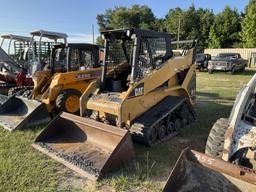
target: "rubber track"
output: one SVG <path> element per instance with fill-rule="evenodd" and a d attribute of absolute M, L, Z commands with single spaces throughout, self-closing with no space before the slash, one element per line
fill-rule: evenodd
<path fill-rule="evenodd" d="M 185 116 L 188 117 L 188 115 L 192 115 L 193 119 L 189 122 L 188 126 L 193 122 L 195 121 L 196 117 L 195 111 L 193 109 L 190 103 L 185 97 L 179 96 L 168 96 L 168 97 L 145 113 L 135 121 L 133 125 L 131 126 L 130 131 L 134 140 L 147 146 L 153 146 L 153 145 L 161 143 L 171 138 L 179 133 L 180 132 L 173 132 L 172 134 L 166 135 L 163 139 L 159 140 L 152 144 L 147 140 L 149 130 L 154 127 L 157 123 L 161 123 L 159 122 L 164 120 L 167 116 L 178 116 L 182 114 L 177 114 L 178 110 L 184 105 L 188 105 L 188 113 L 190 113 Z"/>

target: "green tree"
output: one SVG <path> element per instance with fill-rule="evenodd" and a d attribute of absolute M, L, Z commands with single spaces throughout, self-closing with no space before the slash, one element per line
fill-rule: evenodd
<path fill-rule="evenodd" d="M 153 30 L 161 32 L 166 32 L 167 30 L 165 23 L 165 19 L 161 18 L 160 19 L 156 18 L 154 23 L 152 27 Z"/>
<path fill-rule="evenodd" d="M 211 25 L 212 25 L 214 19 L 214 15 L 213 12 L 207 9 L 203 9 L 201 8 L 197 10 L 193 4 L 192 6 L 190 6 L 188 10 L 183 10 L 179 8 L 171 9 L 170 9 L 168 14 L 166 16 L 165 23 L 166 21 L 167 30 L 172 34 L 174 39 L 178 39 L 178 30 L 179 32 L 179 40 L 199 39 L 198 51 L 203 51 L 204 48 L 208 47 L 209 39 L 208 40 Z M 179 27 L 180 25 L 180 30 L 178 29 Z"/>
<path fill-rule="evenodd" d="M 114 9 L 108 9 L 102 14 L 98 14 L 96 18 L 99 26 L 100 31 L 103 31 L 108 29 L 129 28 L 134 27 L 132 28 L 151 29 L 157 29 L 157 28 L 162 21 L 160 20 L 156 20 L 156 19 L 152 11 L 149 7 L 145 5 L 141 6 L 137 5 L 133 5 L 131 8 L 121 7 L 117 7 Z M 98 44 L 102 45 L 103 43 L 101 37 L 97 37 L 97 44 Z"/>
<path fill-rule="evenodd" d="M 200 19 L 199 28 L 199 46 L 200 51 L 203 51 L 203 49 L 208 48 L 209 44 L 209 35 L 212 24 L 214 20 L 214 15 L 212 11 L 208 9 L 204 9 L 200 8 L 197 10 L 197 14 L 198 14 Z"/>
<path fill-rule="evenodd" d="M 115 28 L 115 29 L 120 28 L 130 28 L 130 27 L 146 29 L 153 29 L 155 25 L 155 21 L 156 19 L 152 11 L 149 7 L 145 5 L 141 6 L 137 5 L 133 5 L 131 8 L 121 7 L 117 7 L 114 9 L 108 9 L 102 14 L 98 14 L 96 18 L 101 31 L 108 29 Z"/>
<path fill-rule="evenodd" d="M 184 36 L 183 31 L 181 25 L 183 24 L 184 18 L 184 11 L 180 8 L 178 7 L 174 9 L 170 9 L 168 13 L 165 18 L 165 24 L 167 31 L 171 33 L 174 39 L 178 39 L 178 32 L 179 30 L 180 39 L 185 39 L 183 38 Z M 178 29 L 179 27 L 180 25 L 180 30 Z"/>
<path fill-rule="evenodd" d="M 243 44 L 243 47 L 248 48 L 252 48 L 256 47 L 256 2 L 255 0 L 251 0 L 245 10 L 245 16 L 242 22 L 242 29 L 241 33 L 240 33 Z"/>
<path fill-rule="evenodd" d="M 215 16 L 213 24 L 210 30 L 209 37 L 210 42 L 209 43 L 209 47 L 212 48 L 226 48 L 237 47 L 239 46 L 241 42 L 240 38 L 239 33 L 241 30 L 241 18 L 237 10 L 237 9 L 232 10 L 229 6 L 226 6 L 224 10 L 219 14 Z"/>

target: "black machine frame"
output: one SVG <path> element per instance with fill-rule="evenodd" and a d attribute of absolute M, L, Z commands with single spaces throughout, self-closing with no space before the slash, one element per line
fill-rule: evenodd
<path fill-rule="evenodd" d="M 101 81 L 102 87 L 105 87 L 105 82 L 108 68 L 107 70 L 108 65 L 106 61 L 107 56 L 109 52 L 109 44 L 112 38 L 113 39 L 118 39 L 123 40 L 124 43 L 127 40 L 134 40 L 133 46 L 133 50 L 132 57 L 130 60 L 128 54 L 124 48 L 123 43 L 122 44 L 125 56 L 126 56 L 127 60 L 131 66 L 132 71 L 131 72 L 131 82 L 137 80 L 137 75 L 139 71 L 139 64 L 138 66 L 140 48 L 141 42 L 143 38 L 161 38 L 165 39 L 166 52 L 164 57 L 166 61 L 169 57 L 172 57 L 171 40 L 171 36 L 169 33 L 163 32 L 158 32 L 147 30 L 138 29 L 132 28 L 125 28 L 127 29 L 109 30 L 101 33 L 102 37 L 104 40 L 104 50 L 103 67 Z"/>
<path fill-rule="evenodd" d="M 50 68 L 53 74 L 54 72 L 55 74 L 55 63 L 54 58 L 56 53 L 56 49 L 62 48 L 66 48 L 67 50 L 66 65 L 67 63 L 66 69 L 67 67 L 67 72 L 73 71 L 71 68 L 71 49 L 74 49 L 91 51 L 93 56 L 94 62 L 93 61 L 94 65 L 91 67 L 94 68 L 100 67 L 99 54 L 100 49 L 98 45 L 91 44 L 87 43 L 70 43 L 66 44 L 62 43 L 58 43 L 58 44 L 53 45 L 53 50 L 52 48 L 51 55 Z"/>

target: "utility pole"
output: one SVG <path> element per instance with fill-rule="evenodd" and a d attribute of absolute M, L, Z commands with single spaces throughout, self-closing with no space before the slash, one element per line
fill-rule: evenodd
<path fill-rule="evenodd" d="M 180 32 L 181 18 L 179 14 L 178 19 L 178 34 L 177 41 L 178 41 L 177 45 L 177 49 L 179 49 L 180 33 Z"/>
<path fill-rule="evenodd" d="M 94 24 L 92 24 L 92 28 L 93 40 L 93 44 L 95 44 L 94 29 Z"/>

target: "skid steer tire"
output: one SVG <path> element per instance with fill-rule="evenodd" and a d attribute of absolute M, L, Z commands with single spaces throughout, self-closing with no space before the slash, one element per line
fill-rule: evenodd
<path fill-rule="evenodd" d="M 81 93 L 79 91 L 70 89 L 71 90 L 66 90 L 61 92 L 58 96 L 56 100 L 56 107 L 57 113 L 61 112 L 62 111 L 70 113 L 77 115 L 79 115 L 80 111 L 80 107 L 79 98 L 81 97 Z"/>
<path fill-rule="evenodd" d="M 222 118 L 217 120 L 211 129 L 206 143 L 205 152 L 207 154 L 214 157 L 220 158 L 222 157 L 224 141 L 225 139 L 225 135 L 228 125 L 228 119 Z"/>
<path fill-rule="evenodd" d="M 234 67 L 233 67 L 230 72 L 231 72 L 232 75 L 234 75 L 236 71 Z"/>
<path fill-rule="evenodd" d="M 23 92 L 23 95 L 21 95 L 25 98 L 30 99 L 32 98 L 32 90 L 25 90 L 27 91 Z"/>

